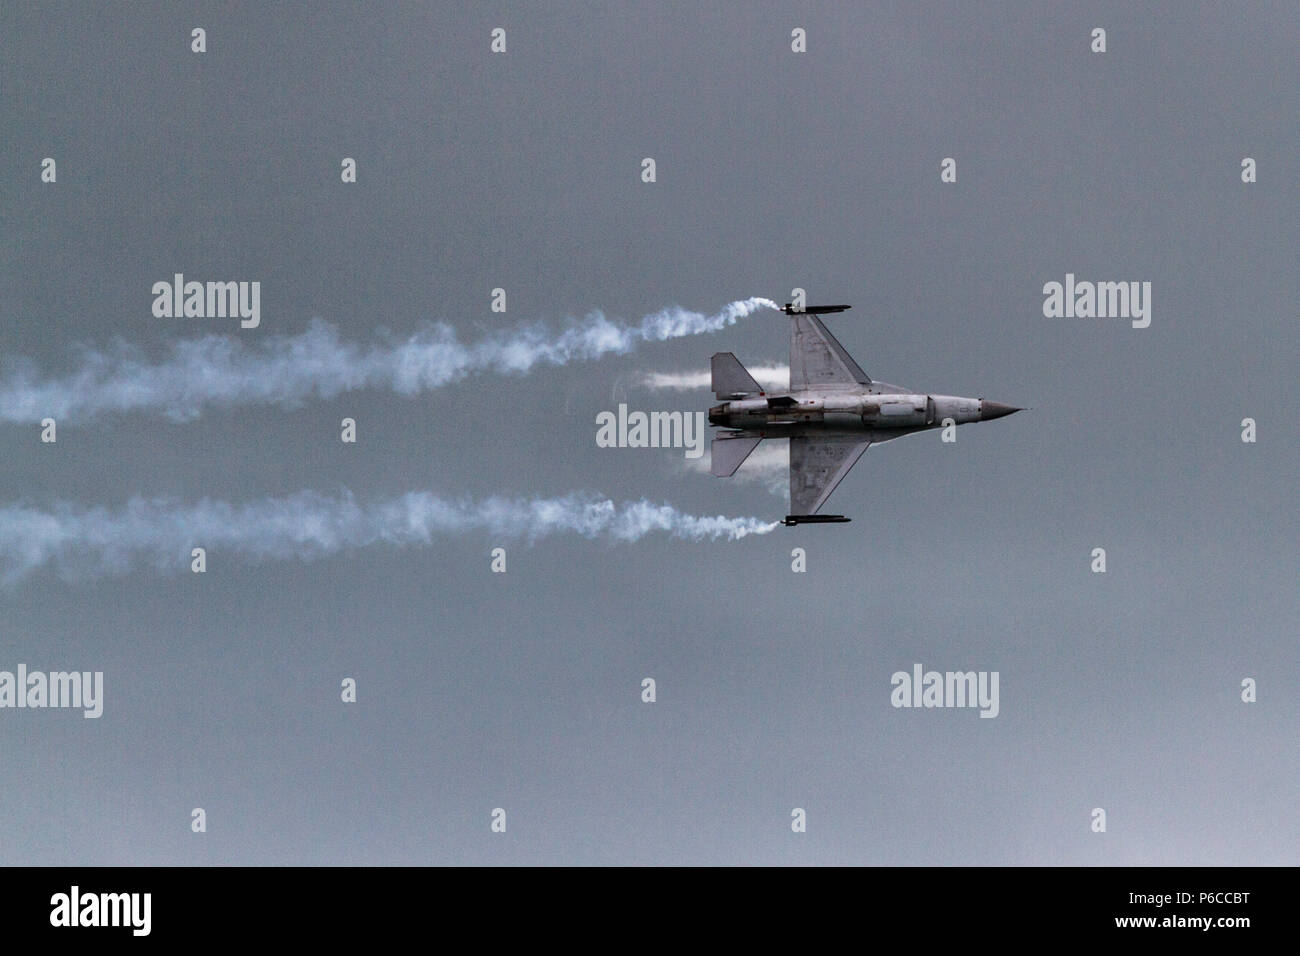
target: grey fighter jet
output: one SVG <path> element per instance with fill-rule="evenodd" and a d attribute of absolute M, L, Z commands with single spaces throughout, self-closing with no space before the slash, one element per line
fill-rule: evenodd
<path fill-rule="evenodd" d="M 763 439 L 788 438 L 790 443 L 790 512 L 782 524 L 848 522 L 845 516 L 819 513 L 831 494 L 870 445 L 885 442 L 917 431 L 996 419 L 1022 409 L 981 399 L 919 393 L 871 379 L 826 328 L 818 315 L 846 311 L 850 305 L 797 308 L 788 304 L 783 309 L 791 318 L 790 376 L 789 390 L 769 395 L 730 351 L 712 355 L 712 388 L 721 404 L 710 408 L 709 423 L 725 429 L 711 440 L 713 475 L 731 477 Z"/>

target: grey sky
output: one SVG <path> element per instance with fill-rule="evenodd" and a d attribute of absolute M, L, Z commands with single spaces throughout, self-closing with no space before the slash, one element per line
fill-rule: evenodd
<path fill-rule="evenodd" d="M 913 388 L 1033 406 L 1030 413 L 961 431 L 952 446 L 927 433 L 870 450 L 831 500 L 853 523 L 696 544 L 655 535 L 623 545 L 566 536 L 510 546 L 506 575 L 488 573 L 493 536 L 475 532 L 422 547 L 374 545 L 314 561 L 251 562 L 212 550 L 205 575 L 137 570 L 73 584 L 47 568 L 0 592 L 0 668 L 103 670 L 105 715 L 0 709 L 0 863 L 242 863 L 1296 863 L 1297 535 L 1294 399 L 1300 17 L 1292 4 L 908 4 L 438 4 L 6 5 L 0 16 L 2 362 L 25 356 L 48 376 L 75 370 L 78 342 L 105 349 L 117 336 L 156 357 L 195 335 L 294 336 L 319 317 L 362 345 L 445 321 L 465 340 L 597 310 L 629 322 L 673 304 L 708 314 L 749 295 L 853 303 L 830 327 L 870 375 Z M 240 502 L 313 490 L 324 495 L 560 496 L 574 491 L 667 503 L 693 514 L 780 517 L 786 502 L 757 482 L 720 481 L 685 465 L 680 450 L 597 449 L 595 414 L 617 407 L 705 410 L 711 393 L 652 391 L 644 374 L 704 369 L 715 350 L 759 366 L 786 360 L 786 319 L 765 310 L 723 331 L 519 376 L 484 375 L 413 397 L 370 389 L 301 405 L 210 409 L 188 424 L 140 412 L 60 425 L 57 444 L 41 444 L 38 425 L 0 424 L 0 504 L 120 506 L 135 496 Z M 235 319 L 154 319 L 150 286 L 174 275 L 262 282 L 262 327 L 241 332 Z M 891 708 L 889 676 L 918 662 L 933 670 L 999 670 L 1001 714 Z M 1066 277 L 1153 282 L 1151 328 L 1116 319 L 1044 319 L 1041 288 Z M 489 30 L 507 29 L 508 53 L 489 54 Z M 790 833 L 790 808 L 808 809 L 808 833 Z M 1107 548 L 1108 573 L 1089 573 L 1090 550 Z M 339 182 L 342 157 L 358 159 L 358 183 Z M 343 416 L 357 419 L 358 444 L 338 441 Z M 508 290 L 508 314 L 488 311 L 492 288 Z M 507 808 L 508 833 L 489 832 L 492 807 Z M 190 808 L 207 810 L 208 833 L 189 832 Z M 808 54 L 789 51 L 793 27 L 808 29 Z M 1107 834 L 1089 832 L 1091 808 L 1107 809 Z M 808 574 L 790 572 L 794 546 L 808 549 Z M 1108 53 L 1088 51 L 1094 26 L 1107 29 Z M 1259 182 L 1241 183 L 1242 157 L 1258 160 Z M 43 157 L 57 159 L 58 183 L 39 182 Z M 358 679 L 358 703 L 338 700 L 345 676 Z M 1259 421 L 1259 443 L 1240 442 L 1245 416 Z M 945 156 L 957 159 L 958 183 L 938 181 Z M 1242 678 L 1258 680 L 1259 702 L 1241 703 Z M 194 26 L 206 28 L 208 53 L 189 52 Z M 656 158 L 658 182 L 639 182 L 644 156 Z M 657 680 L 658 702 L 639 702 L 645 676 Z"/>

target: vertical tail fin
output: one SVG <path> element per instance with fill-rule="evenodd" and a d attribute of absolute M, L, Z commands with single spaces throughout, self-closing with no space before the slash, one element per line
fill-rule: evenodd
<path fill-rule="evenodd" d="M 731 352 L 713 354 L 711 361 L 712 389 L 719 400 L 735 399 L 750 395 L 756 395 L 763 391 L 761 387 Z"/>

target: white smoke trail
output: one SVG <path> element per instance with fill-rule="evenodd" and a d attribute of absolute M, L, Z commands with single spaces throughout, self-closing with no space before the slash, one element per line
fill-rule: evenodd
<path fill-rule="evenodd" d="M 756 297 L 732 302 L 711 316 L 674 307 L 649 315 L 636 324 L 614 323 L 598 310 L 558 331 L 543 324 L 526 325 L 470 343 L 462 343 L 452 327 L 444 323 L 427 326 L 406 339 L 366 347 L 341 341 L 336 327 L 314 319 L 305 332 L 294 336 L 272 336 L 253 349 L 232 336 L 210 335 L 174 343 L 165 359 L 151 364 L 140 350 L 118 341 L 110 352 L 82 349 L 77 370 L 62 378 L 42 378 L 30 360 L 8 360 L 0 386 L 0 421 L 31 423 L 48 416 L 60 421 L 86 419 L 105 413 L 150 410 L 179 421 L 195 419 L 205 407 L 274 404 L 293 408 L 315 395 L 327 399 L 354 389 L 384 388 L 408 395 L 443 386 L 475 373 L 521 374 L 539 365 L 555 365 L 630 352 L 640 344 L 718 331 L 761 308 L 779 308 L 772 300 Z"/>
<path fill-rule="evenodd" d="M 427 545 L 436 537 L 479 531 L 500 539 L 532 541 L 562 533 L 632 543 L 655 531 L 692 541 L 741 538 L 770 532 L 779 524 L 749 517 L 699 516 L 681 513 L 670 505 L 639 501 L 619 504 L 592 494 L 573 494 L 550 499 L 493 497 L 478 501 L 445 499 L 423 491 L 368 503 L 357 501 L 349 491 L 333 498 L 306 491 L 282 498 L 269 498 L 239 505 L 206 499 L 188 506 L 169 499 L 132 499 L 123 509 L 79 508 L 64 501 L 45 511 L 19 504 L 0 507 L 0 578 L 9 585 L 50 563 L 68 580 L 124 572 L 142 562 L 164 571 L 189 568 L 191 548 L 203 547 L 209 555 L 234 553 L 254 561 L 295 558 L 310 560 L 350 549 L 381 543 L 393 545 Z"/>
<path fill-rule="evenodd" d="M 711 385 L 711 373 L 708 369 L 684 372 L 653 372 L 644 374 L 639 381 L 642 386 L 659 390 L 688 390 L 709 389 Z M 745 366 L 752 376 L 769 391 L 773 391 L 788 388 L 789 378 L 789 367 L 784 365 Z"/>

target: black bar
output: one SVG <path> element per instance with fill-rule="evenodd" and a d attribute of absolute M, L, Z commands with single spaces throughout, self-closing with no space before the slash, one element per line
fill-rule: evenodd
<path fill-rule="evenodd" d="M 563 932 L 566 938 L 652 931 L 666 938 L 759 938 L 784 930 L 806 940 L 811 922 L 819 937 L 907 938 L 917 952 L 934 952 L 934 943 L 956 941 L 973 950 L 975 941 L 1130 939 L 1139 947 L 1177 950 L 1195 940 L 1212 940 L 1217 951 L 1234 951 L 1241 944 L 1292 933 L 1293 870 L 1282 868 L 999 868 L 993 867 L 751 868 L 744 859 L 723 859 L 726 873 L 627 868 L 475 869 L 343 867 L 337 868 L 7 868 L 0 872 L 0 920 L 9 952 L 56 952 L 153 942 L 175 952 L 178 941 L 291 942 L 303 953 L 306 941 L 325 943 L 331 953 L 343 941 L 376 942 L 411 938 L 413 933 L 458 935 L 468 927 L 494 939 Z M 137 936 L 133 925 L 60 927 L 57 906 L 75 885 L 80 900 L 103 893 L 150 893 L 148 933 Z M 775 912 L 792 900 L 802 901 L 792 914 Z M 35 941 L 39 949 L 13 949 L 15 941 Z"/>

